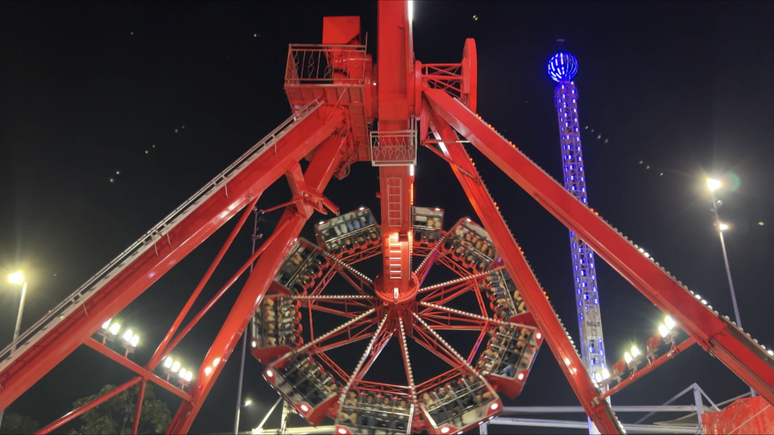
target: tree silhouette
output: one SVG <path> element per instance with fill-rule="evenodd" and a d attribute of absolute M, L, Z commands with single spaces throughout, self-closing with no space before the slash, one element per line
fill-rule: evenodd
<path fill-rule="evenodd" d="M 80 418 L 84 422 L 79 429 L 70 431 L 70 435 L 91 434 L 131 434 L 135 411 L 135 404 L 139 388 L 139 384 L 120 393 L 111 399 L 84 413 Z M 160 433 L 166 430 L 171 420 L 171 413 L 167 404 L 155 398 L 152 383 L 147 383 L 145 391 L 138 433 Z M 74 409 L 81 407 L 116 388 L 116 385 L 105 385 L 98 394 L 83 398 L 74 402 Z"/>
<path fill-rule="evenodd" d="M 0 427 L 0 434 L 30 434 L 36 432 L 39 428 L 39 423 L 28 416 L 22 416 L 13 412 L 5 411 L 2 422 L 2 427 Z"/>

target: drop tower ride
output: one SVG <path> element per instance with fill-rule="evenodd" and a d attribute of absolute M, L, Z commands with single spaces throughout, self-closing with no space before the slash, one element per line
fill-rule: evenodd
<path fill-rule="evenodd" d="M 555 89 L 554 100 L 557 113 L 560 139 L 564 181 L 565 188 L 583 203 L 588 205 L 584 166 L 578 117 L 578 92 L 573 80 L 578 71 L 578 60 L 569 53 L 561 52 L 554 55 L 548 63 L 548 75 L 558 84 Z M 578 236 L 574 231 L 570 230 L 570 242 L 572 258 L 576 304 L 581 344 L 580 349 L 583 362 L 592 379 L 607 378 L 604 372 L 606 366 L 597 281 L 593 251 Z"/>

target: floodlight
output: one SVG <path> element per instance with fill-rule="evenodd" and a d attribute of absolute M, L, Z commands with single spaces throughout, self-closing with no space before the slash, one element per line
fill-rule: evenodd
<path fill-rule="evenodd" d="M 718 226 L 721 231 L 724 231 L 728 229 L 729 228 L 727 224 L 723 223 L 719 223 L 719 225 Z"/>
<path fill-rule="evenodd" d="M 111 320 L 112 322 L 112 318 L 111 318 L 107 320 L 107 321 L 102 324 L 101 329 L 105 330 L 109 330 L 108 329 L 110 325 Z"/>
<path fill-rule="evenodd" d="M 130 341 L 130 345 L 134 348 L 136 348 L 138 344 L 139 340 L 140 337 L 138 335 L 134 335 Z"/>
<path fill-rule="evenodd" d="M 245 401 L 244 406 L 246 407 L 252 404 L 252 401 L 248 399 L 248 400 Z"/>
<path fill-rule="evenodd" d="M 603 368 L 602 372 L 602 376 L 603 380 L 608 380 L 610 377 L 611 376 L 609 371 L 607 368 Z"/>
<path fill-rule="evenodd" d="M 641 355 L 640 351 L 636 346 L 632 346 L 631 350 L 631 354 L 634 359 L 635 359 Z"/>
<path fill-rule="evenodd" d="M 669 330 L 673 329 L 676 325 L 676 324 L 673 319 L 669 316 L 666 316 L 664 320 L 664 322 L 666 326 Z"/>
<path fill-rule="evenodd" d="M 183 368 L 181 368 L 178 373 L 178 377 L 181 379 L 184 379 L 187 372 L 187 370 Z"/>
<path fill-rule="evenodd" d="M 669 330 L 664 324 L 660 324 L 658 327 L 658 330 L 662 337 L 667 337 L 669 334 Z"/>
<path fill-rule="evenodd" d="M 181 366 L 181 364 L 179 361 L 175 361 L 172 365 L 171 367 L 171 371 L 172 373 L 176 373 L 180 370 Z"/>
<path fill-rule="evenodd" d="M 172 367 L 173 363 L 173 359 L 169 356 L 164 359 L 164 367 L 168 369 Z"/>
<path fill-rule="evenodd" d="M 709 178 L 707 181 L 707 185 L 710 191 L 714 191 L 721 187 L 722 183 L 718 180 Z"/>
<path fill-rule="evenodd" d="M 185 380 L 186 382 L 190 382 L 192 379 L 192 371 L 188 371 L 185 376 Z"/>
<path fill-rule="evenodd" d="M 125 342 L 130 342 L 134 334 L 132 330 L 130 329 L 128 329 L 124 332 L 123 337 L 122 337 Z"/>
<path fill-rule="evenodd" d="M 630 353 L 629 352 L 625 352 L 624 357 L 625 361 L 627 365 L 631 363 L 633 359 Z"/>
<path fill-rule="evenodd" d="M 109 330 L 110 334 L 115 336 L 116 335 L 117 335 L 121 327 L 120 324 L 116 323 L 114 323 L 110 326 Z"/>
<path fill-rule="evenodd" d="M 24 283 L 25 279 L 23 274 L 21 271 L 17 271 L 17 272 L 10 274 L 8 278 L 11 283 L 14 284 L 20 284 Z"/>

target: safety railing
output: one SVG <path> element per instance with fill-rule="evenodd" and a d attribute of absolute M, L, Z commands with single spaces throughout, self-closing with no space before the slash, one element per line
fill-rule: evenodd
<path fill-rule="evenodd" d="M 4 370 L 16 357 L 43 337 L 47 331 L 54 327 L 87 300 L 108 281 L 124 270 L 130 261 L 155 246 L 155 242 L 162 238 L 201 204 L 217 192 L 219 188 L 237 175 L 291 130 L 293 126 L 303 120 L 318 109 L 324 102 L 319 97 L 305 105 L 261 140 L 185 202 L 171 213 L 122 253 L 38 321 L 0 352 L 0 371 Z"/>
<path fill-rule="evenodd" d="M 285 75 L 285 85 L 321 84 L 356 85 L 363 86 L 365 82 L 366 60 L 366 45 L 333 45 L 311 44 L 290 44 Z"/>
<path fill-rule="evenodd" d="M 370 131 L 370 146 L 372 166 L 404 166 L 416 164 L 417 148 L 417 132 L 415 119 L 412 118 L 409 130 L 395 131 Z"/>

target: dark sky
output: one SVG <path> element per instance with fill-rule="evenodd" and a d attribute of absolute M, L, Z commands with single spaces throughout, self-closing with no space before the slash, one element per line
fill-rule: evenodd
<path fill-rule="evenodd" d="M 22 330 L 30 325 L 291 114 L 281 87 L 288 43 L 320 43 L 324 15 L 360 15 L 373 54 L 376 31 L 376 2 L 263 2 L 249 3 L 0 3 L 0 270 L 26 269 L 30 287 Z M 579 58 L 579 100 L 590 205 L 723 314 L 733 315 L 718 237 L 712 226 L 711 203 L 703 181 L 708 174 L 723 177 L 729 187 L 719 191 L 722 218 L 731 225 L 726 241 L 744 328 L 766 345 L 774 345 L 771 329 L 772 206 L 771 177 L 774 88 L 767 77 L 774 68 L 772 12 L 770 3 L 450 2 L 419 1 L 415 9 L 415 53 L 422 62 L 459 62 L 465 37 L 476 38 L 479 58 L 479 113 L 557 179 L 561 176 L 559 143 L 546 62 L 560 47 Z M 513 183 L 473 151 L 487 183 L 563 321 L 577 334 L 567 231 Z M 79 349 L 9 408 L 46 424 L 70 410 L 73 400 L 97 392 L 103 384 L 125 382 L 131 375 L 88 349 Z M 231 223 L 118 316 L 143 336 L 134 360 L 144 365 L 231 227 Z M 745 392 L 746 386 L 718 362 L 695 347 L 612 399 L 619 405 L 660 404 L 695 381 L 717 402 Z M 644 345 L 663 315 L 605 264 L 598 264 L 603 322 L 610 365 L 633 343 Z M 474 211 L 458 201 L 463 190 L 451 183 L 452 172 L 430 153 L 421 150 L 417 170 L 416 205 L 445 207 L 447 224 Z M 544 348 L 523 394 L 509 405 L 571 405 L 578 404 L 549 351 Z M 239 357 L 234 353 L 191 430 L 210 432 L 231 430 Z M 333 181 L 327 193 L 344 211 L 366 204 L 378 211 L 376 173 L 368 163 L 360 163 L 343 182 Z M 196 368 L 236 296 L 232 291 L 173 353 Z M 257 403 L 243 413 L 242 430 L 256 426 L 274 395 L 261 378 L 262 365 L 248 358 L 244 394 Z M 19 292 L 4 281 L 0 286 L 0 346 L 11 340 Z M 244 230 L 203 296 L 207 299 L 250 253 L 249 235 Z M 258 207 L 266 208 L 287 201 L 289 191 L 282 180 L 264 194 Z M 268 234 L 279 215 L 268 215 L 260 229 Z"/>

